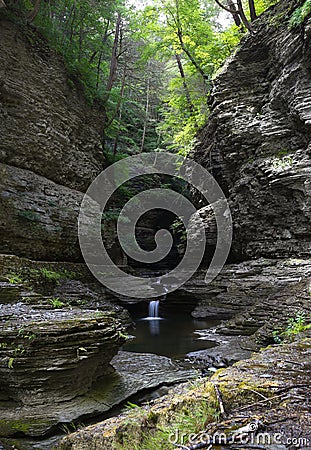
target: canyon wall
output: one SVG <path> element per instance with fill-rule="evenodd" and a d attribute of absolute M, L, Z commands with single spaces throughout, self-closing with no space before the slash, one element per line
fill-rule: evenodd
<path fill-rule="evenodd" d="M 261 257 L 274 258 L 298 257 L 307 258 L 311 255 L 311 60 L 311 19 L 307 20 L 300 27 L 290 28 L 289 19 L 295 8 L 304 2 L 294 0 L 282 2 L 265 13 L 254 25 L 254 33 L 244 37 L 236 53 L 226 65 L 216 80 L 209 100 L 211 113 L 208 123 L 199 136 L 200 142 L 193 157 L 213 174 L 228 197 L 234 223 L 233 256 L 237 260 Z"/>
<path fill-rule="evenodd" d="M 1 188 L 0 205 L 0 252 L 9 253 L 36 259 L 78 261 L 80 257 L 77 234 L 77 220 L 82 194 L 93 180 L 106 166 L 101 146 L 102 126 L 102 111 L 96 105 L 90 106 L 84 97 L 81 87 L 67 72 L 63 60 L 55 51 L 51 50 L 43 37 L 29 27 L 22 27 L 0 17 L 1 38 L 0 43 L 0 181 Z"/>

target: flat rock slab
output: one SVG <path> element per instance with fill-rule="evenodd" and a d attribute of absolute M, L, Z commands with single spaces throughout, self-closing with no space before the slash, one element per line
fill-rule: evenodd
<path fill-rule="evenodd" d="M 202 379 L 196 386 L 184 384 L 174 388 L 165 396 L 144 407 L 137 413 L 127 412 L 81 430 L 65 437 L 57 448 L 64 450 L 93 450 L 97 449 L 114 450 L 120 448 L 120 442 L 126 443 L 126 439 L 129 435 L 133 438 L 132 447 L 145 449 L 143 439 L 147 432 L 158 433 L 168 428 L 173 434 L 180 423 L 174 421 L 178 412 L 188 407 L 193 412 L 197 405 L 211 404 L 218 408 L 215 384 L 228 416 L 217 423 L 213 417 L 202 426 L 202 433 L 224 433 L 228 438 L 239 428 L 243 429 L 244 425 L 257 423 L 254 438 L 255 445 L 243 445 L 243 448 L 265 448 L 283 450 L 287 448 L 310 448 L 311 439 L 310 426 L 311 417 L 309 403 L 311 341 L 310 337 L 293 343 L 268 348 L 249 359 L 239 362 L 232 367 L 220 370 L 210 379 Z M 256 445 L 256 431 L 267 434 L 271 443 L 267 446 Z M 301 445 L 289 446 L 285 443 L 294 442 L 295 438 L 300 440 Z M 277 445 L 276 436 L 280 440 L 282 445 Z M 170 449 L 174 447 L 168 444 L 166 448 Z"/>
<path fill-rule="evenodd" d="M 212 340 L 217 342 L 217 346 L 212 348 L 188 353 L 186 359 L 187 360 L 204 370 L 208 371 L 209 368 L 220 368 L 227 367 L 243 359 L 248 359 L 251 355 L 251 351 L 243 347 L 243 341 L 240 336 L 226 336 L 213 332 L 213 330 L 200 330 L 195 333 L 200 335 L 200 339 L 209 341 Z"/>
<path fill-rule="evenodd" d="M 114 406 L 118 405 L 138 392 L 162 386 L 187 381 L 197 376 L 196 370 L 184 368 L 166 357 L 150 354 L 143 354 L 120 351 L 110 362 L 116 371 L 99 379 L 87 393 L 64 402 L 46 405 L 36 405 L 33 409 L 29 406 L 12 410 L 6 414 L 6 419 L 0 421 L 4 430 L 6 422 L 10 433 L 15 424 L 18 429 L 23 422 L 25 435 L 36 437 L 42 436 L 61 423 L 70 423 L 75 420 L 79 419 L 83 420 L 107 412 Z"/>

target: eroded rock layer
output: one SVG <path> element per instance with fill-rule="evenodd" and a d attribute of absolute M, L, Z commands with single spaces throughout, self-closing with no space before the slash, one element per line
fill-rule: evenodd
<path fill-rule="evenodd" d="M 290 28 L 288 20 L 295 8 L 304 2 L 293 0 L 281 2 L 267 12 L 254 26 L 254 34 L 246 36 L 236 53 L 217 78 L 210 98 L 211 114 L 208 123 L 199 136 L 200 142 L 193 157 L 214 175 L 229 198 L 234 224 L 233 256 L 240 259 L 259 257 L 284 258 L 293 256 L 308 258 L 311 253 L 311 145 L 311 82 L 310 59 L 311 19 L 297 28 Z M 207 222 L 207 229 L 214 233 L 213 227 Z"/>

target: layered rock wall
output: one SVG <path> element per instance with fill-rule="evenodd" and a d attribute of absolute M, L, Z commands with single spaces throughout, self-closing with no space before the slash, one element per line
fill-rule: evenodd
<path fill-rule="evenodd" d="M 200 143 L 194 154 L 195 159 L 214 175 L 229 198 L 234 224 L 233 256 L 238 260 L 261 257 L 277 258 L 296 257 L 309 257 L 311 253 L 311 98 L 310 44 L 311 36 L 311 19 L 307 20 L 298 28 L 289 28 L 289 19 L 295 8 L 304 2 L 292 0 L 283 2 L 266 12 L 254 26 L 254 34 L 245 37 L 236 53 L 217 78 L 210 98 L 211 114 L 208 123 L 199 136 Z M 207 224 L 207 228 L 213 233 L 213 226 Z"/>
<path fill-rule="evenodd" d="M 92 107 L 88 104 L 78 84 L 69 77 L 61 57 L 49 48 L 45 39 L 29 27 L 24 29 L 0 17 L 1 38 L 0 43 L 0 161 L 0 252 L 15 254 L 36 259 L 76 261 L 81 258 L 77 238 L 77 220 L 82 194 L 105 166 L 101 145 L 102 125 L 102 111 L 96 105 Z"/>

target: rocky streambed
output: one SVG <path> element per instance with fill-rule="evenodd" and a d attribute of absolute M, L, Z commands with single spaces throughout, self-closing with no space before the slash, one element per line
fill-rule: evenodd
<path fill-rule="evenodd" d="M 292 448 L 309 449 L 311 444 L 310 422 L 311 418 L 309 406 L 311 339 L 306 335 L 296 342 L 270 348 L 254 355 L 252 359 L 238 362 L 232 367 L 220 370 L 210 379 L 202 379 L 193 384 L 185 384 L 174 389 L 167 395 L 143 407 L 134 414 L 129 412 L 81 430 L 64 438 L 57 448 L 64 450 L 84 450 L 101 449 L 114 450 L 138 448 L 144 450 L 155 448 L 185 448 L 191 436 L 191 444 L 206 442 L 205 446 L 193 448 L 208 448 L 208 437 L 214 438 L 222 434 L 223 438 L 224 448 L 228 448 L 225 439 L 232 444 L 231 448 L 240 448 L 242 442 L 242 448 L 269 448 L 277 450 Z"/>

